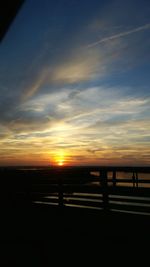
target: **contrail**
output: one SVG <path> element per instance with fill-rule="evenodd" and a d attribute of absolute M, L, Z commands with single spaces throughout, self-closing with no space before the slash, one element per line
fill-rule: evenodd
<path fill-rule="evenodd" d="M 148 24 L 146 24 L 142 26 L 135 28 L 129 31 L 122 32 L 118 34 L 113 35 L 99 40 L 96 42 L 92 43 L 87 46 L 89 48 L 96 46 L 99 44 L 106 42 L 110 40 L 116 39 L 122 37 L 129 35 L 133 33 L 134 33 L 148 29 L 150 29 L 150 23 Z"/>

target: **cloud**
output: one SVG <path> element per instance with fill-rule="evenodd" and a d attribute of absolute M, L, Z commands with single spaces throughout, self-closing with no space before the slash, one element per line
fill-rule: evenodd
<path fill-rule="evenodd" d="M 39 29 L 35 29 L 33 43 L 29 42 L 28 50 L 24 42 L 17 59 L 17 52 L 7 60 L 2 68 L 0 97 L 1 101 L 0 109 L 1 115 L 0 121 L 1 157 L 15 161 L 21 159 L 33 163 L 33 159 L 37 162 L 51 159 L 60 151 L 65 151 L 68 162 L 73 161 L 94 164 L 107 163 L 123 161 L 128 162 L 133 162 L 139 158 L 143 162 L 144 157 L 148 162 L 148 145 L 149 123 L 148 119 L 149 105 L 146 88 L 150 86 L 144 79 L 149 65 L 144 65 L 144 56 L 148 62 L 149 40 L 146 34 L 150 28 L 150 23 L 145 24 L 148 19 L 139 19 L 141 8 L 133 20 L 133 12 L 130 13 L 127 21 L 126 12 L 131 1 L 117 1 L 106 3 L 102 9 L 96 10 L 93 4 L 89 4 L 94 8 L 93 13 L 89 9 L 89 17 L 77 15 L 78 19 L 76 28 L 74 22 L 75 17 L 70 13 L 58 19 L 57 15 L 52 29 L 48 21 L 47 29 L 51 28 L 43 41 L 42 29 L 40 34 Z M 66 32 L 67 22 L 73 19 L 72 23 Z M 139 23 L 140 27 L 130 27 Z M 123 38 L 134 34 L 133 38 Z M 136 67 L 139 60 L 140 70 Z M 100 1 L 96 1 L 101 5 Z"/>
<path fill-rule="evenodd" d="M 131 34 L 145 30 L 146 30 L 150 29 L 150 23 L 146 24 L 142 26 L 138 27 L 128 31 L 124 31 L 120 33 L 109 36 L 101 39 L 88 45 L 87 47 L 89 48 L 94 47 L 102 43 L 104 43 L 112 40 L 117 39 L 121 37 L 127 36 Z"/>
<path fill-rule="evenodd" d="M 79 49 L 77 49 L 74 53 L 72 57 L 68 58 L 64 64 L 64 62 L 56 67 L 53 72 L 51 77 L 52 81 L 60 83 L 70 83 L 68 84 L 84 81 L 91 80 L 89 79 L 95 78 L 96 74 L 100 73 L 100 71 L 102 75 L 102 70 L 101 61 L 102 57 L 100 52 L 95 49 L 92 53 L 90 51 Z"/>
<path fill-rule="evenodd" d="M 70 44 L 66 42 L 66 46 L 63 46 L 63 50 L 60 50 L 58 54 L 52 52 L 46 49 L 43 57 L 39 55 L 43 55 L 43 51 L 39 51 L 38 58 L 37 62 L 30 65 L 32 66 L 25 77 L 21 87 L 23 101 L 34 96 L 36 94 L 41 91 L 41 93 L 47 91 L 51 92 L 55 90 L 60 90 L 65 86 L 77 84 L 82 84 L 102 78 L 111 76 L 114 71 L 121 72 L 124 68 L 121 67 L 122 62 L 124 65 L 127 57 L 128 59 L 127 64 L 131 66 L 132 59 L 136 60 L 133 55 L 133 47 L 129 49 L 124 43 L 120 41 L 120 37 L 126 36 L 133 33 L 145 30 L 150 28 L 150 24 L 145 24 L 145 25 L 135 28 L 129 31 L 124 31 L 118 34 L 114 34 L 108 37 L 100 39 L 99 41 L 91 43 L 88 46 L 84 44 L 90 41 L 91 29 L 87 28 L 87 29 L 81 27 L 80 34 L 78 37 L 78 41 Z M 108 46 L 98 46 L 98 44 L 109 41 L 110 40 L 114 41 Z M 97 36 L 97 33 L 93 32 L 93 37 Z M 123 57 L 128 52 L 129 56 Z M 134 51 L 136 51 L 136 47 L 134 45 Z M 117 67 L 117 63 L 119 63 L 119 67 Z M 83 36 L 86 36 L 85 41 Z M 103 25 L 102 21 L 100 25 Z M 107 30 L 108 34 L 109 32 L 108 28 Z M 55 48 L 51 48 L 52 51 Z M 100 30 L 103 32 L 103 29 Z"/>
<path fill-rule="evenodd" d="M 44 85 L 45 81 L 47 81 L 48 77 L 50 73 L 50 69 L 48 68 L 42 67 L 44 68 L 40 70 L 40 72 L 38 71 L 36 75 L 35 74 L 35 78 L 33 75 L 30 81 L 30 79 L 24 82 L 23 87 L 23 91 L 22 89 L 23 93 L 21 98 L 21 102 L 22 100 L 23 102 L 27 99 L 32 97 L 35 93 L 39 91 L 42 86 Z"/>
<path fill-rule="evenodd" d="M 40 69 L 34 70 L 33 75 L 30 74 L 28 78 L 23 81 L 22 88 L 22 100 L 23 102 L 32 97 L 41 90 L 41 94 L 45 90 L 52 92 L 55 90 L 61 90 L 65 86 L 72 84 L 75 84 L 87 81 L 92 80 L 98 75 L 100 76 L 104 75 L 105 70 L 101 53 L 95 49 L 92 52 L 84 49 L 73 48 L 74 50 L 73 54 L 66 56 L 65 62 L 61 57 L 57 63 L 57 58 L 55 64 L 50 64 L 46 66 L 42 65 Z"/>

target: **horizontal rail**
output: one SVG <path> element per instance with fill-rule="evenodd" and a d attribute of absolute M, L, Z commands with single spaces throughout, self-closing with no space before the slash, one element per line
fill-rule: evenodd
<path fill-rule="evenodd" d="M 103 209 L 106 211 L 113 210 L 117 210 L 139 212 L 145 212 L 146 214 L 150 214 L 150 185 L 150 177 L 144 179 L 140 178 L 140 172 L 144 171 L 149 174 L 150 168 L 143 169 L 127 167 L 126 168 L 114 167 L 106 168 L 108 167 L 86 167 L 84 168 L 73 168 L 45 170 L 44 171 L 40 170 L 34 171 L 30 170 L 26 171 L 17 170 L 9 170 L 5 171 L 0 169 L 0 195 L 1 205 L 20 202 L 29 205 L 35 204 L 56 205 L 60 207 L 69 206 L 75 206 L 79 207 Z M 132 172 L 132 177 L 126 178 L 118 178 L 116 173 L 123 170 Z M 111 178 L 108 176 L 108 172 L 112 172 Z M 94 175 L 90 172 L 97 172 L 98 174 Z M 144 186 L 140 186 L 141 183 Z"/>

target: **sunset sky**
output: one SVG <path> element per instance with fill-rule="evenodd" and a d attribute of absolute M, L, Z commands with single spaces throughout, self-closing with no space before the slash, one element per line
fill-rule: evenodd
<path fill-rule="evenodd" d="M 149 135 L 150 131 L 150 19 L 150 0 L 144 0 L 59 0 L 26 0 L 2 42 L 0 46 L 0 165 L 47 165 L 51 164 L 68 165 L 148 165 L 150 161 Z"/>

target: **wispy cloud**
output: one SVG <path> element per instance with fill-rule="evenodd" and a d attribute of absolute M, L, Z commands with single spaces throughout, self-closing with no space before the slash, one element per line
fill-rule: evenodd
<path fill-rule="evenodd" d="M 37 70 L 36 74 L 30 75 L 29 79 L 25 80 L 23 87 L 22 100 L 25 101 L 33 96 L 42 89 L 48 85 L 48 90 L 49 92 L 54 90 L 53 87 L 62 88 L 67 85 L 86 82 L 87 81 L 92 80 L 98 76 L 103 76 L 105 73 L 105 68 L 106 64 L 103 56 L 98 49 L 94 49 L 93 51 L 82 49 L 78 47 L 73 47 L 73 51 L 71 55 L 66 56 L 65 62 L 60 56 L 59 61 L 54 64 L 50 63 L 46 66 L 42 66 Z M 58 91 L 59 89 L 54 88 Z"/>
<path fill-rule="evenodd" d="M 27 26 L 26 30 L 20 26 L 19 39 L 12 38 L 1 54 L 0 79 L 1 83 L 0 94 L 1 103 L 0 108 L 1 115 L 0 120 L 0 165 L 4 163 L 37 164 L 48 163 L 60 153 L 65 153 L 66 162 L 81 164 L 126 163 L 148 163 L 149 157 L 149 139 L 150 126 L 148 118 L 150 105 L 148 101 L 149 77 L 149 32 L 150 28 L 149 17 L 145 15 L 146 6 L 142 10 L 143 2 L 133 18 L 133 10 L 137 9 L 138 3 L 130 0 L 122 1 L 108 1 L 103 5 L 103 1 L 93 0 L 94 4 L 88 0 L 85 13 L 85 2 L 81 1 L 80 5 L 67 5 L 58 12 L 58 16 L 53 17 L 53 12 L 39 20 L 39 15 L 44 14 L 44 6 L 42 13 L 38 7 L 35 11 L 39 10 L 37 17 L 40 27 L 36 26 L 35 20 L 32 11 L 33 21 L 28 28 L 28 14 L 26 23 L 23 22 L 23 27 Z M 53 9 L 47 8 L 48 13 Z M 18 42 L 20 46 L 16 49 Z M 128 19 L 126 16 L 128 11 Z"/>
<path fill-rule="evenodd" d="M 149 23 L 147 24 L 146 24 L 142 26 L 132 29 L 128 31 L 124 31 L 120 33 L 109 36 L 101 39 L 88 45 L 87 47 L 89 48 L 94 47 L 102 43 L 104 43 L 112 40 L 117 39 L 121 37 L 123 37 L 129 35 L 133 33 L 139 32 L 141 31 L 150 29 L 150 23 Z"/>

